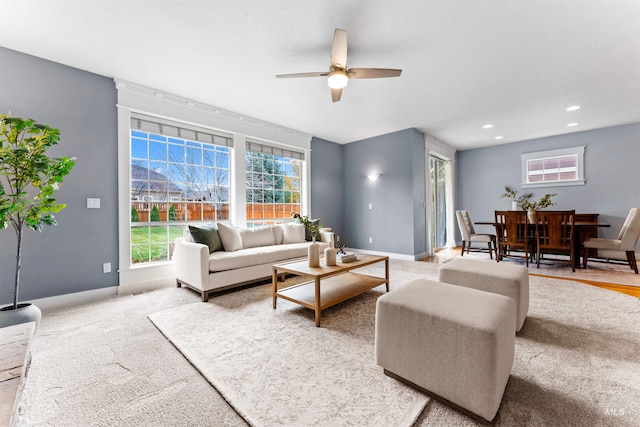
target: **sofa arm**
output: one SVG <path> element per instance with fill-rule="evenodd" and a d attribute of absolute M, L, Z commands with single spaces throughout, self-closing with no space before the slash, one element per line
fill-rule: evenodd
<path fill-rule="evenodd" d="M 329 244 L 329 247 L 334 248 L 335 246 L 335 235 L 331 230 L 331 228 L 327 228 L 323 229 L 320 229 L 319 232 L 320 241 L 325 242 Z"/>
<path fill-rule="evenodd" d="M 175 245 L 173 259 L 177 281 L 185 283 L 202 291 L 206 290 L 208 285 L 209 265 L 209 249 L 207 245 L 187 241 L 181 237 L 175 240 Z"/>

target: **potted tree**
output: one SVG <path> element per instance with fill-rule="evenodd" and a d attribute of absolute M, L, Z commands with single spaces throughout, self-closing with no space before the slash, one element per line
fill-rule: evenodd
<path fill-rule="evenodd" d="M 9 115 L 0 115 L 0 231 L 11 226 L 15 232 L 17 245 L 14 284 L 13 304 L 0 308 L 0 327 L 34 320 L 39 322 L 40 310 L 32 304 L 18 304 L 24 226 L 40 232 L 44 226 L 51 226 L 56 224 L 53 214 L 65 208 L 66 204 L 58 203 L 54 197 L 54 191 L 58 189 L 64 177 L 69 174 L 75 163 L 74 158 L 63 157 L 55 158 L 47 156 L 48 149 L 58 143 L 60 136 L 60 131 L 47 125 L 36 123 L 34 119 L 14 118 Z"/>

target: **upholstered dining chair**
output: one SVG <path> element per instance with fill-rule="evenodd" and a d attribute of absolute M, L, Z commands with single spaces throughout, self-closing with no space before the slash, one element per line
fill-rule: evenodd
<path fill-rule="evenodd" d="M 537 212 L 536 235 L 535 243 L 536 245 L 536 265 L 539 269 L 542 256 L 546 253 L 555 254 L 567 254 L 572 267 L 572 271 L 575 272 L 574 236 L 575 210 L 555 211 L 546 211 L 542 210 Z"/>
<path fill-rule="evenodd" d="M 583 243 L 584 254 L 583 257 L 583 268 L 586 268 L 591 249 L 598 249 L 598 258 L 626 260 L 633 271 L 638 275 L 638 269 L 635 252 L 636 245 L 640 236 L 640 208 L 632 208 L 629 213 L 621 229 L 617 239 L 593 238 L 586 239 Z"/>
<path fill-rule="evenodd" d="M 467 210 L 456 210 L 456 216 L 462 239 L 462 249 L 461 256 L 464 256 L 465 246 L 468 254 L 469 253 L 472 242 L 486 243 L 488 246 L 490 257 L 493 260 L 493 252 L 498 256 L 496 241 L 496 234 L 476 233 L 473 226 L 470 216 Z"/>
<path fill-rule="evenodd" d="M 495 224 L 497 233 L 498 253 L 498 262 L 505 257 L 516 257 L 525 258 L 527 268 L 535 252 L 535 239 L 530 233 L 530 224 L 526 211 L 495 211 Z M 524 255 L 519 254 L 524 251 Z"/>

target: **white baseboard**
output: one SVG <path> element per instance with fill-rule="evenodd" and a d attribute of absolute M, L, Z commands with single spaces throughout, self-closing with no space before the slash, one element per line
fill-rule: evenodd
<path fill-rule="evenodd" d="M 384 252 L 353 248 L 346 248 L 346 250 L 351 251 L 356 253 L 360 253 L 372 255 L 384 256 L 388 256 L 389 258 L 396 259 L 413 261 L 417 259 L 422 259 L 420 258 L 416 258 L 417 255 L 400 254 Z M 423 258 L 427 256 L 425 255 Z"/>
<path fill-rule="evenodd" d="M 73 293 L 26 301 L 34 304 L 41 309 L 47 309 L 73 305 L 84 303 L 116 295 L 118 294 L 118 285 L 109 287 Z"/>
<path fill-rule="evenodd" d="M 119 286 L 117 294 L 122 295 L 135 294 L 149 291 L 161 288 L 172 287 L 176 287 L 176 280 L 175 276 L 173 277 L 168 277 L 149 281 L 133 283 L 128 284 Z"/>
<path fill-rule="evenodd" d="M 118 295 L 134 294 L 164 287 L 176 286 L 175 271 L 173 262 L 166 262 L 150 265 L 136 266 L 127 270 L 120 269 Z"/>
<path fill-rule="evenodd" d="M 430 255 L 426 252 L 422 252 L 424 253 L 419 253 L 415 255 L 414 256 L 413 260 L 417 261 L 428 257 Z"/>

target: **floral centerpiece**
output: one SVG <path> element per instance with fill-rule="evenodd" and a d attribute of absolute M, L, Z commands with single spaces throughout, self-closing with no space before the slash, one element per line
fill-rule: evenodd
<path fill-rule="evenodd" d="M 520 205 L 523 210 L 537 210 L 546 208 L 557 204 L 550 199 L 558 194 L 554 193 L 550 194 L 546 194 L 541 198 L 537 201 L 532 201 L 528 198 L 520 201 Z"/>
<path fill-rule="evenodd" d="M 537 210 L 556 205 L 551 198 L 557 195 L 556 193 L 547 194 L 545 195 L 537 201 L 532 201 L 533 193 L 527 193 L 517 196 L 517 190 L 515 190 L 508 185 L 504 187 L 505 191 L 500 197 L 503 198 L 510 198 L 522 210 Z"/>

